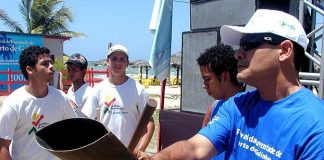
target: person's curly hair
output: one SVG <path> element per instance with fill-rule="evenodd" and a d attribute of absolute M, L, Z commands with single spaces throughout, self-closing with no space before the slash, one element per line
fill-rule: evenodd
<path fill-rule="evenodd" d="M 50 54 L 50 50 L 45 47 L 34 46 L 30 46 L 26 48 L 22 51 L 22 52 L 19 58 L 19 62 L 21 71 L 24 77 L 28 80 L 28 77 L 26 69 L 27 66 L 33 67 L 37 64 L 38 60 L 38 56 L 44 54 Z"/>
<path fill-rule="evenodd" d="M 212 47 L 208 49 L 200 55 L 197 59 L 197 63 L 201 66 L 208 66 L 209 70 L 213 71 L 218 78 L 224 71 L 228 71 L 230 75 L 230 79 L 233 84 L 237 86 L 242 86 L 242 84 L 238 82 L 237 78 L 236 77 L 238 72 L 237 69 L 237 61 L 234 56 L 235 52 L 231 46 L 222 44 L 218 44 L 218 45 Z"/>

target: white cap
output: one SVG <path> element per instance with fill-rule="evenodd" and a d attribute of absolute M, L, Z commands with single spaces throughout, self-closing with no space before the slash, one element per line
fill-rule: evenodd
<path fill-rule="evenodd" d="M 118 51 L 122 52 L 126 54 L 127 57 L 128 55 L 128 50 L 125 46 L 118 44 L 111 46 L 108 50 L 107 56 L 108 56 L 112 53 Z"/>
<path fill-rule="evenodd" d="M 293 41 L 297 43 L 301 46 L 306 50 L 309 40 L 307 37 L 302 25 L 300 23 L 295 17 L 291 15 L 281 11 L 272 10 L 264 9 L 258 9 L 250 19 L 247 24 L 243 27 L 244 26 L 233 26 L 225 25 L 221 27 L 220 32 L 222 40 L 227 43 L 234 46 L 239 46 L 241 37 L 245 34 L 250 33 L 272 33 L 284 37 Z"/>

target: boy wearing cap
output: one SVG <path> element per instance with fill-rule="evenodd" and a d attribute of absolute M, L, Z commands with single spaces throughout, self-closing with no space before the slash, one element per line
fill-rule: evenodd
<path fill-rule="evenodd" d="M 82 113 L 81 115 L 81 110 L 87 100 L 88 96 L 92 93 L 92 88 L 89 84 L 85 82 L 84 78 L 86 74 L 87 68 L 88 63 L 87 60 L 82 54 L 77 53 L 72 55 L 71 55 L 66 62 L 67 66 L 69 80 L 72 82 L 72 85 L 68 90 L 67 94 L 71 104 L 78 116 L 84 117 Z"/>
<path fill-rule="evenodd" d="M 324 107 L 319 98 L 315 96 L 312 92 L 301 85 L 298 78 L 299 65 L 298 61 L 299 57 L 305 52 L 308 42 L 306 35 L 302 26 L 296 18 L 283 12 L 279 11 L 261 9 L 256 11 L 250 20 L 244 27 L 234 26 L 222 26 L 221 33 L 222 40 L 232 45 L 241 47 L 234 55 L 238 61 L 238 73 L 237 77 L 239 81 L 244 82 L 252 86 L 256 87 L 256 90 L 243 93 L 227 100 L 220 108 L 217 114 L 209 124 L 193 137 L 186 141 L 176 143 L 149 158 L 143 152 L 135 152 L 138 157 L 143 156 L 143 159 L 206 159 L 225 151 L 225 159 L 324 159 Z"/>
<path fill-rule="evenodd" d="M 75 114 L 72 109 L 66 96 L 63 92 L 52 87 L 48 86 L 48 82 L 53 81 L 53 68 L 52 61 L 49 55 L 50 51 L 46 47 L 30 46 L 23 50 L 19 59 L 20 68 L 23 75 L 29 83 L 17 89 L 8 96 L 4 101 L 0 115 L 0 150 L 10 151 L 10 157 L 14 160 L 34 160 L 38 159 L 41 160 L 58 159 L 50 153 L 46 151 L 38 145 L 33 135 L 38 131 L 47 126 L 58 121 L 69 118 L 74 118 Z M 8 153 L 1 151 L 0 157 L 9 157 Z"/>
<path fill-rule="evenodd" d="M 131 137 L 135 130 L 140 117 L 142 115 L 144 108 L 149 96 L 142 85 L 126 75 L 126 69 L 129 63 L 127 47 L 118 44 L 113 46 L 108 50 L 107 63 L 109 67 L 110 74 L 108 78 L 97 84 L 94 88 L 93 94 L 90 101 L 87 101 L 82 110 L 83 113 L 88 117 L 92 119 L 96 118 L 96 108 L 100 109 L 99 121 L 109 130 L 126 146 L 128 146 L 131 139 Z M 152 136 L 154 128 L 152 121 L 148 124 L 149 128 L 147 133 L 149 138 L 148 137 L 144 142 L 145 147 L 139 146 L 137 147 L 144 151 Z"/>

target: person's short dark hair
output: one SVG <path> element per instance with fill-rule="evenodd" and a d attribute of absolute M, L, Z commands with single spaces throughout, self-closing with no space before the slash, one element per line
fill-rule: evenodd
<path fill-rule="evenodd" d="M 212 47 L 208 49 L 200 55 L 197 59 L 199 66 L 207 66 L 211 71 L 215 73 L 215 75 L 219 77 L 224 71 L 228 71 L 230 75 L 230 79 L 233 84 L 237 86 L 242 86 L 242 84 L 238 82 L 237 78 L 236 77 L 238 72 L 237 69 L 237 61 L 234 56 L 235 52 L 231 46 L 222 44 L 218 44 L 218 45 Z"/>
<path fill-rule="evenodd" d="M 40 55 L 47 54 L 49 55 L 50 54 L 50 50 L 49 49 L 45 47 L 34 46 L 30 46 L 26 48 L 25 48 L 22 52 L 19 58 L 19 62 L 21 71 L 24 77 L 28 80 L 28 77 L 26 69 L 27 66 L 33 67 L 37 64 L 38 60 L 38 56 Z"/>

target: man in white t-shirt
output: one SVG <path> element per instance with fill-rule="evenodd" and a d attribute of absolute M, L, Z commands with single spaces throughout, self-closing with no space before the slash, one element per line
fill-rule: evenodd
<path fill-rule="evenodd" d="M 126 146 L 128 146 L 137 124 L 143 112 L 144 108 L 149 96 L 142 85 L 126 75 L 126 69 L 129 63 L 128 55 L 128 51 L 126 47 L 117 44 L 112 46 L 108 51 L 107 60 L 109 68 L 110 74 L 108 78 L 97 84 L 94 88 L 93 94 L 86 103 L 82 109 L 82 112 L 88 117 L 92 119 L 96 119 L 96 109 L 100 108 L 100 115 L 98 120 L 109 130 Z M 144 151 L 151 139 L 154 129 L 153 120 L 152 118 L 149 124 L 148 122 L 148 128 L 146 133 L 142 139 L 138 149 L 142 150 Z"/>
<path fill-rule="evenodd" d="M 82 117 L 85 115 L 82 115 L 81 110 L 83 106 L 87 100 L 88 96 L 90 95 L 92 91 L 92 87 L 87 83 L 85 82 L 84 78 L 86 74 L 87 68 L 88 63 L 86 58 L 82 55 L 78 53 L 77 53 L 70 56 L 66 63 L 67 64 L 68 74 L 69 79 L 72 83 L 72 86 L 68 89 L 68 93 L 67 94 L 71 104 L 78 116 Z"/>
<path fill-rule="evenodd" d="M 64 119 L 71 118 L 76 116 L 72 109 L 66 96 L 63 92 L 52 87 L 48 86 L 48 82 L 53 81 L 53 67 L 51 58 L 49 56 L 50 51 L 46 47 L 30 46 L 22 51 L 19 61 L 21 72 L 27 80 L 28 84 L 19 88 L 10 94 L 4 101 L 0 115 L 0 150 L 9 150 L 10 154 L 9 156 L 7 152 L 1 152 L 1 157 L 7 157 L 16 160 L 40 160 L 57 159 L 57 158 L 39 146 L 35 140 L 34 133 L 53 123 Z"/>

